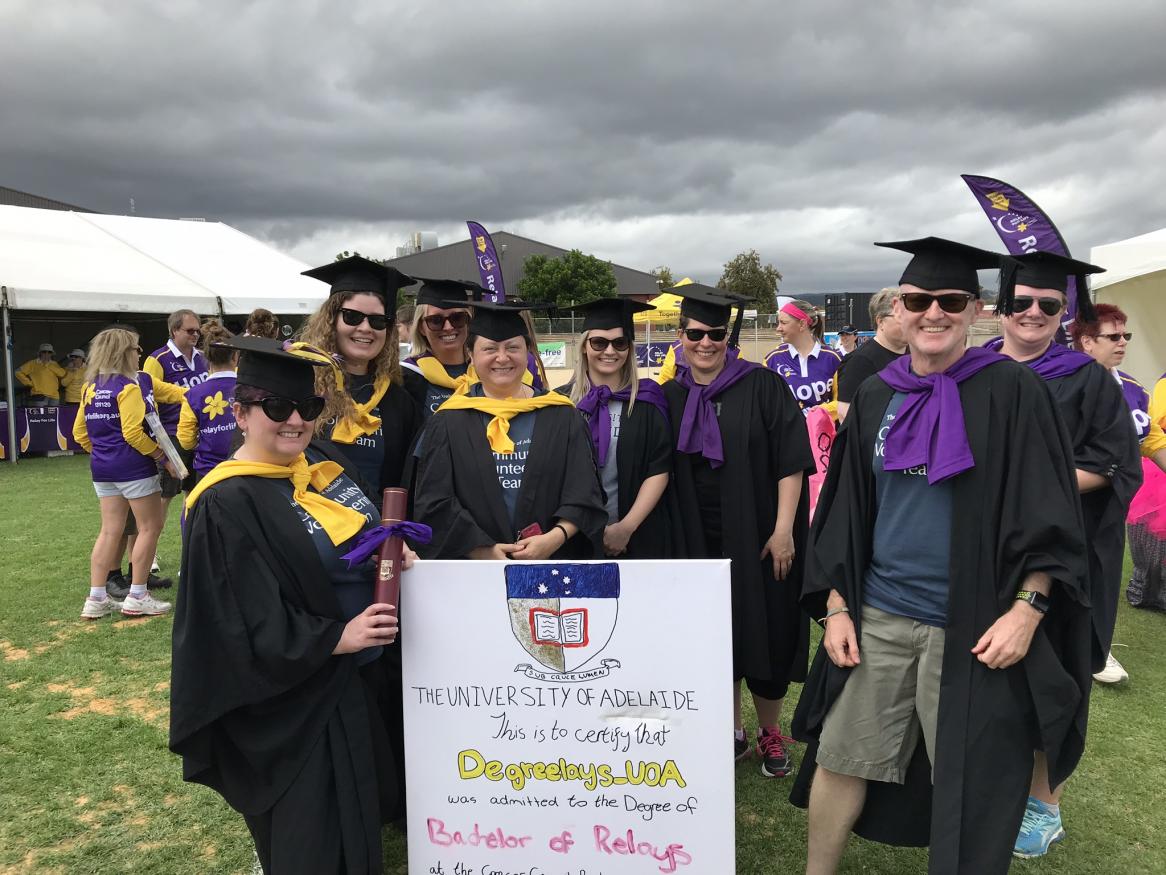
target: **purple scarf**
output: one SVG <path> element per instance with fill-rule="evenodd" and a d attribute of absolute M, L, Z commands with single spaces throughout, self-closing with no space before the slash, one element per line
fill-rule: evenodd
<path fill-rule="evenodd" d="M 958 385 L 992 364 L 1011 360 L 998 353 L 982 348 L 969 348 L 960 359 L 943 372 L 920 377 L 910 372 L 910 355 L 905 355 L 888 365 L 878 374 L 893 390 L 908 394 L 886 436 L 884 470 L 905 470 L 926 464 L 929 485 L 941 482 L 974 466 L 974 460 L 968 443 Z"/>
<path fill-rule="evenodd" d="M 724 463 L 724 456 L 722 440 L 713 403 L 714 399 L 760 366 L 752 362 L 727 356 L 724 368 L 709 386 L 697 384 L 687 368 L 677 373 L 676 382 L 688 390 L 688 395 L 680 425 L 677 447 L 679 452 L 700 454 L 709 461 L 711 467 L 718 468 Z"/>
<path fill-rule="evenodd" d="M 1021 362 L 1030 368 L 1046 381 L 1070 375 L 1094 361 L 1090 356 L 1053 342 L 1044 353 L 1034 359 Z M 997 337 L 985 343 L 984 348 L 995 351 L 1001 350 L 1003 345 L 1003 337 Z"/>
<path fill-rule="evenodd" d="M 617 392 L 604 385 L 594 385 L 575 406 L 587 416 L 592 442 L 596 451 L 598 464 L 601 468 L 606 462 L 610 446 L 610 415 L 607 402 L 612 399 L 627 402 L 631 399 L 630 385 Z M 666 420 L 669 418 L 669 409 L 662 389 L 654 380 L 638 380 L 636 403 L 644 402 L 651 404 L 661 411 Z"/>

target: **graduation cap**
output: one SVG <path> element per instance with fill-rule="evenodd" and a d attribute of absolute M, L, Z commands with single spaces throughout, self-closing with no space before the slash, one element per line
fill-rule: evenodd
<path fill-rule="evenodd" d="M 582 331 L 621 328 L 629 339 L 633 337 L 634 331 L 633 314 L 656 309 L 653 305 L 634 301 L 628 298 L 603 298 L 566 308 L 560 308 L 558 312 L 572 312 L 584 317 Z"/>
<path fill-rule="evenodd" d="M 387 313 L 395 313 L 397 292 L 400 288 L 414 284 L 416 280 L 393 267 L 359 256 L 352 256 L 347 258 L 305 271 L 301 274 L 330 284 L 330 295 L 345 292 L 371 292 L 379 295 L 384 299 Z"/>
<path fill-rule="evenodd" d="M 237 368 L 237 383 L 266 390 L 276 395 L 296 401 L 315 395 L 315 368 L 332 364 L 328 356 L 321 351 L 313 354 L 306 350 L 296 350 L 292 344 L 277 340 L 255 336 L 238 336 L 226 341 L 214 343 L 212 347 L 237 350 L 241 353 Z"/>
<path fill-rule="evenodd" d="M 737 347 L 745 306 L 749 299 L 724 290 L 696 283 L 670 288 L 670 293 L 680 296 L 682 300 L 680 312 L 682 316 L 692 318 L 710 326 L 728 325 L 732 307 L 737 306 L 737 315 L 732 327 L 729 339 L 729 346 Z"/>
<path fill-rule="evenodd" d="M 477 282 L 462 280 L 422 278 L 418 277 L 416 281 L 422 284 L 416 296 L 416 304 L 433 306 L 444 309 L 454 306 L 463 307 L 469 306 L 471 302 L 480 301 L 489 291 Z M 462 301 L 456 304 L 450 304 L 450 301 Z"/>
<path fill-rule="evenodd" d="M 978 280 L 977 269 L 998 269 L 1000 273 L 997 312 L 1010 313 L 1016 272 L 1019 265 L 1015 257 L 936 237 L 927 237 L 911 241 L 877 242 L 873 245 L 904 251 L 914 255 L 898 282 L 914 285 L 929 291 L 948 289 L 965 291 L 979 298 L 982 290 Z"/>
<path fill-rule="evenodd" d="M 1077 318 L 1084 322 L 1091 322 L 1095 318 L 1086 280 L 1087 275 L 1105 272 L 1104 268 L 1054 253 L 1035 251 L 1015 257 L 1020 264 L 1014 282 L 1034 288 L 1052 289 L 1067 293 L 1069 276 L 1076 277 L 1075 290 L 1077 305 Z"/>
<path fill-rule="evenodd" d="M 522 316 L 523 311 L 552 309 L 553 305 L 540 303 L 530 304 L 519 301 L 493 302 L 485 300 L 473 302 L 473 312 L 468 332 L 472 336 L 479 336 L 498 342 L 521 336 L 530 341 L 528 331 Z M 455 299 L 443 302 L 444 307 L 466 306 Z"/>

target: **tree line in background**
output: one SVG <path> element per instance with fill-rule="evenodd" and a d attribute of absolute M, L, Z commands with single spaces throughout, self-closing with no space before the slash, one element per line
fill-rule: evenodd
<path fill-rule="evenodd" d="M 611 263 L 574 249 L 558 259 L 536 254 L 525 258 L 522 277 L 514 293 L 522 299 L 568 306 L 615 295 L 617 286 Z M 717 287 L 748 298 L 751 308 L 763 313 L 772 313 L 776 310 L 775 298 L 782 275 L 773 264 L 763 263 L 757 250 L 751 249 L 736 255 L 725 264 Z M 672 269 L 662 264 L 651 271 L 662 291 L 670 289 L 676 281 Z M 336 261 L 361 253 L 347 250 L 336 255 Z"/>

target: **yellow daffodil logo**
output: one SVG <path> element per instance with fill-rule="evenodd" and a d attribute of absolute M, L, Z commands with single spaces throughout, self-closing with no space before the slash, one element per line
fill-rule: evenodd
<path fill-rule="evenodd" d="M 207 397 L 205 405 L 202 410 L 203 414 L 207 415 L 210 420 L 224 414 L 228 403 L 223 397 L 221 390 L 212 396 Z"/>
<path fill-rule="evenodd" d="M 81 405 L 82 407 L 86 406 L 95 396 L 96 388 L 94 383 L 87 383 L 83 386 Z"/>

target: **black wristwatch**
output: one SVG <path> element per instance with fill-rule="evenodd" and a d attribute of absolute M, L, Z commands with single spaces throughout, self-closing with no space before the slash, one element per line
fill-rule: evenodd
<path fill-rule="evenodd" d="M 1038 592 L 1025 590 L 1021 590 L 1016 593 L 1016 600 L 1024 601 L 1028 603 L 1037 611 L 1041 614 L 1046 614 L 1050 606 L 1050 601 L 1048 597 Z"/>

